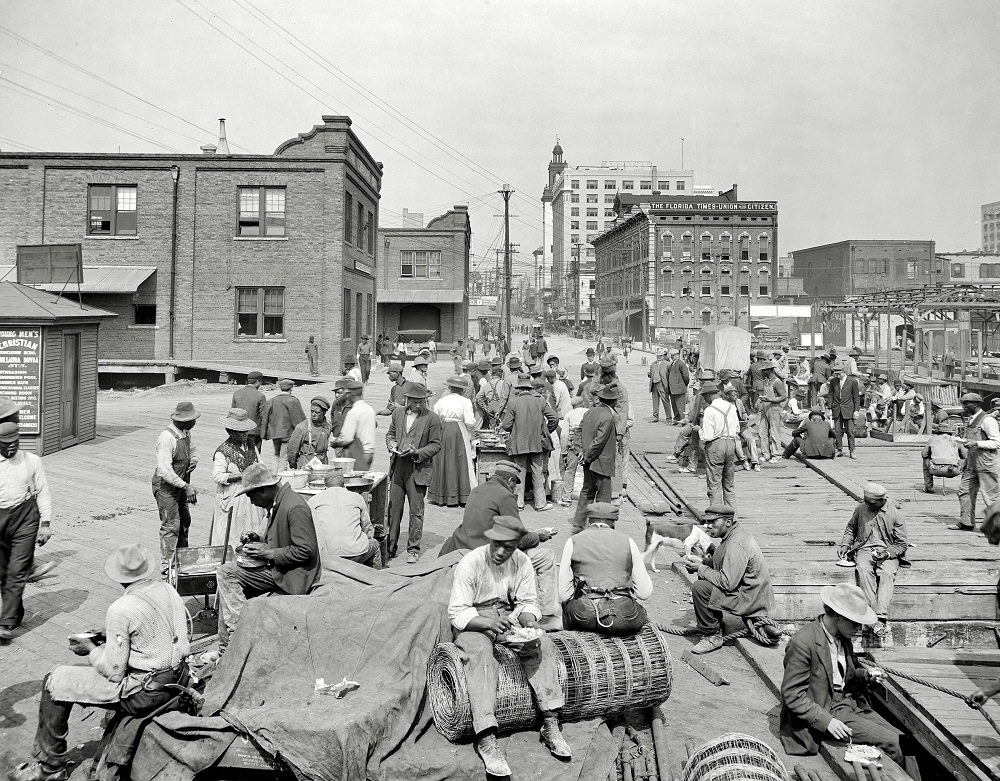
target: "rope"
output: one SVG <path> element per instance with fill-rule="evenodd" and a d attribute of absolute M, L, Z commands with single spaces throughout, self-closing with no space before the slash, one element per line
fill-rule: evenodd
<path fill-rule="evenodd" d="M 701 630 L 696 627 L 688 627 L 684 628 L 670 627 L 659 624 L 654 624 L 657 629 L 668 634 L 679 636 L 688 636 L 702 634 Z M 727 643 L 731 641 L 745 637 L 750 634 L 749 628 L 745 628 L 723 637 L 723 642 Z"/>
<path fill-rule="evenodd" d="M 889 675 L 907 680 L 927 687 L 945 694 L 962 700 L 971 708 L 981 713 L 995 731 L 1000 735 L 1000 726 L 986 710 L 983 705 L 975 702 L 970 696 L 916 676 L 910 675 L 894 668 L 888 667 L 861 659 L 859 660 L 865 668 L 876 668 Z"/>

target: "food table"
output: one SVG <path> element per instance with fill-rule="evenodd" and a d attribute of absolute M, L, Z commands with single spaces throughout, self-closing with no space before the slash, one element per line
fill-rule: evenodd
<path fill-rule="evenodd" d="M 479 435 L 479 439 L 476 450 L 477 466 L 477 476 L 481 484 L 492 474 L 494 464 L 498 461 L 508 459 L 506 435 L 489 431 L 482 431 Z"/>

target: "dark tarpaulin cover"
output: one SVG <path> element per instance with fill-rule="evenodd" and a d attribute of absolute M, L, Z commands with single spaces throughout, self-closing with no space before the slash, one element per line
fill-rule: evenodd
<path fill-rule="evenodd" d="M 426 665 L 436 643 L 452 640 L 446 613 L 453 565 L 462 556 L 458 552 L 407 568 L 405 576 L 389 570 L 376 571 L 345 560 L 336 562 L 336 573 L 324 572 L 322 587 L 309 596 L 259 598 L 248 602 L 235 636 L 208 687 L 202 718 L 173 713 L 156 719 L 145 732 L 133 764 L 133 781 L 187 781 L 216 762 L 240 733 L 250 736 L 261 749 L 285 761 L 301 779 L 428 779 L 487 778 L 481 762 L 469 744 L 453 745 L 435 731 L 426 698 Z M 606 726 L 598 720 L 565 725 L 565 734 L 574 750 L 574 760 L 566 765 L 551 757 L 534 731 L 516 734 L 503 741 L 515 778 L 605 780 L 616 753 Z M 334 684 L 345 677 L 361 686 L 341 699 L 314 693 L 317 677 Z"/>

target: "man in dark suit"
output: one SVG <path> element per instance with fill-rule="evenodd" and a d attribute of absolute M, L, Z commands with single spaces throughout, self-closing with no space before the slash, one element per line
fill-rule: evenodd
<path fill-rule="evenodd" d="M 262 424 L 265 419 L 267 407 L 267 399 L 259 389 L 263 378 L 262 372 L 257 371 L 248 372 L 246 385 L 236 390 L 233 395 L 231 407 L 243 409 L 247 412 L 248 418 L 258 425 L 256 430 L 248 435 L 248 439 L 254 446 L 259 453 L 261 447 L 263 430 Z"/>
<path fill-rule="evenodd" d="M 405 388 L 406 406 L 396 408 L 392 413 L 386 441 L 390 457 L 388 513 L 389 517 L 388 546 L 389 560 L 397 555 L 404 501 L 409 505 L 408 538 L 407 546 L 408 554 L 407 563 L 415 563 L 419 560 L 424 514 L 424 497 L 433 477 L 433 457 L 442 449 L 442 428 L 439 416 L 428 409 L 426 400 L 432 395 L 423 384 L 410 383 Z"/>
<path fill-rule="evenodd" d="M 300 401 L 291 393 L 295 383 L 289 379 L 278 380 L 279 393 L 268 401 L 263 427 L 263 438 L 272 440 L 276 462 L 275 473 L 288 469 L 287 454 L 287 444 L 293 430 L 301 422 L 305 420 L 305 414 Z"/>
<path fill-rule="evenodd" d="M 615 472 L 617 452 L 617 438 L 613 408 L 619 400 L 618 383 L 601 385 L 595 394 L 596 401 L 593 407 L 585 413 L 581 423 L 582 451 L 579 462 L 583 467 L 583 484 L 572 525 L 572 533 L 576 534 L 587 527 L 587 509 L 592 501 L 610 503 L 612 491 L 611 479 Z"/>
<path fill-rule="evenodd" d="M 534 390 L 531 379 L 522 373 L 514 386 L 515 395 L 510 397 L 501 422 L 501 429 L 510 433 L 507 446 L 508 453 L 524 472 L 523 481 L 531 475 L 535 511 L 546 511 L 554 506 L 546 498 L 544 470 L 548 455 L 552 448 L 551 432 L 558 426 L 558 416 L 542 395 Z M 518 508 L 523 509 L 525 501 L 524 481 L 518 484 Z"/>
<path fill-rule="evenodd" d="M 833 368 L 833 375 L 828 384 L 827 406 L 831 411 L 836 433 L 837 455 L 843 457 L 843 435 L 846 430 L 850 458 L 855 459 L 855 438 L 853 426 L 854 413 L 860 408 L 860 388 L 855 377 L 846 375 L 846 367 L 841 363 L 837 363 Z"/>
<path fill-rule="evenodd" d="M 680 425 L 684 416 L 687 402 L 687 387 L 690 380 L 690 372 L 687 364 L 676 349 L 671 351 L 670 361 L 666 376 L 666 390 L 669 395 L 672 409 L 673 421 L 674 425 Z"/>
<path fill-rule="evenodd" d="M 894 728 L 870 708 L 864 690 L 868 684 L 880 680 L 880 671 L 875 668 L 861 669 L 853 650 L 852 639 L 865 625 L 873 625 L 877 618 L 859 587 L 842 583 L 819 590 L 825 613 L 807 624 L 792 637 L 786 649 L 781 689 L 780 738 L 788 755 L 816 755 L 820 744 L 827 737 L 840 741 L 874 745 L 904 767 L 912 778 L 920 779 L 919 769 L 910 749 L 910 738 Z"/>
<path fill-rule="evenodd" d="M 319 578 L 321 567 L 317 538 L 310 508 L 305 499 L 277 478 L 265 465 L 258 462 L 250 465 L 242 474 L 242 487 L 238 494 L 246 494 L 253 505 L 268 511 L 269 519 L 263 541 L 244 543 L 240 555 L 261 565 L 257 568 L 241 566 L 235 561 L 228 561 L 217 569 L 219 604 L 219 632 L 220 652 L 224 651 L 235 628 L 247 599 L 269 593 L 292 595 L 307 595 Z"/>
<path fill-rule="evenodd" d="M 649 389 L 652 401 L 652 418 L 647 422 L 660 422 L 659 409 L 662 403 L 665 418 L 670 414 L 670 410 L 666 385 L 669 363 L 665 350 L 662 349 L 658 351 L 656 360 L 652 363 L 647 373 L 649 380 Z"/>

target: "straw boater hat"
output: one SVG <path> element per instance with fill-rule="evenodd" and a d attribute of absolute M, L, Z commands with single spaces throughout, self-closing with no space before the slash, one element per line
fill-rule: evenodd
<path fill-rule="evenodd" d="M 0 420 L 12 416 L 19 411 L 22 407 L 9 398 L 4 397 L 0 397 Z"/>
<path fill-rule="evenodd" d="M 860 588 L 847 583 L 839 583 L 835 585 L 823 586 L 820 591 L 820 597 L 822 602 L 837 614 L 853 622 L 864 625 L 872 625 L 876 623 L 877 618 Z"/>
<path fill-rule="evenodd" d="M 493 527 L 485 532 L 485 536 L 492 540 L 501 541 L 505 541 L 520 540 L 527 532 L 527 531 L 520 519 L 512 516 L 495 516 L 493 519 Z"/>
<path fill-rule="evenodd" d="M 185 422 L 197 419 L 201 415 L 196 410 L 192 402 L 186 401 L 182 401 L 177 403 L 174 413 L 171 414 L 171 419 L 176 422 Z"/>
<path fill-rule="evenodd" d="M 134 544 L 128 544 L 121 546 L 106 559 L 105 566 L 106 573 L 111 580 L 118 583 L 132 583 L 149 577 L 156 572 L 157 560 L 155 555 L 142 545 Z"/>
<path fill-rule="evenodd" d="M 234 495 L 239 495 L 246 494 L 257 489 L 278 484 L 279 480 L 266 465 L 258 462 L 250 465 L 242 472 L 242 484 L 240 490 Z"/>
<path fill-rule="evenodd" d="M 243 408 L 231 408 L 223 420 L 223 426 L 226 430 L 233 431 L 250 431 L 257 428 L 257 424 L 248 417 L 248 413 Z"/>
<path fill-rule="evenodd" d="M 407 398 L 426 399 L 433 395 L 426 387 L 426 386 L 420 383 L 409 383 L 404 390 L 404 394 Z"/>

